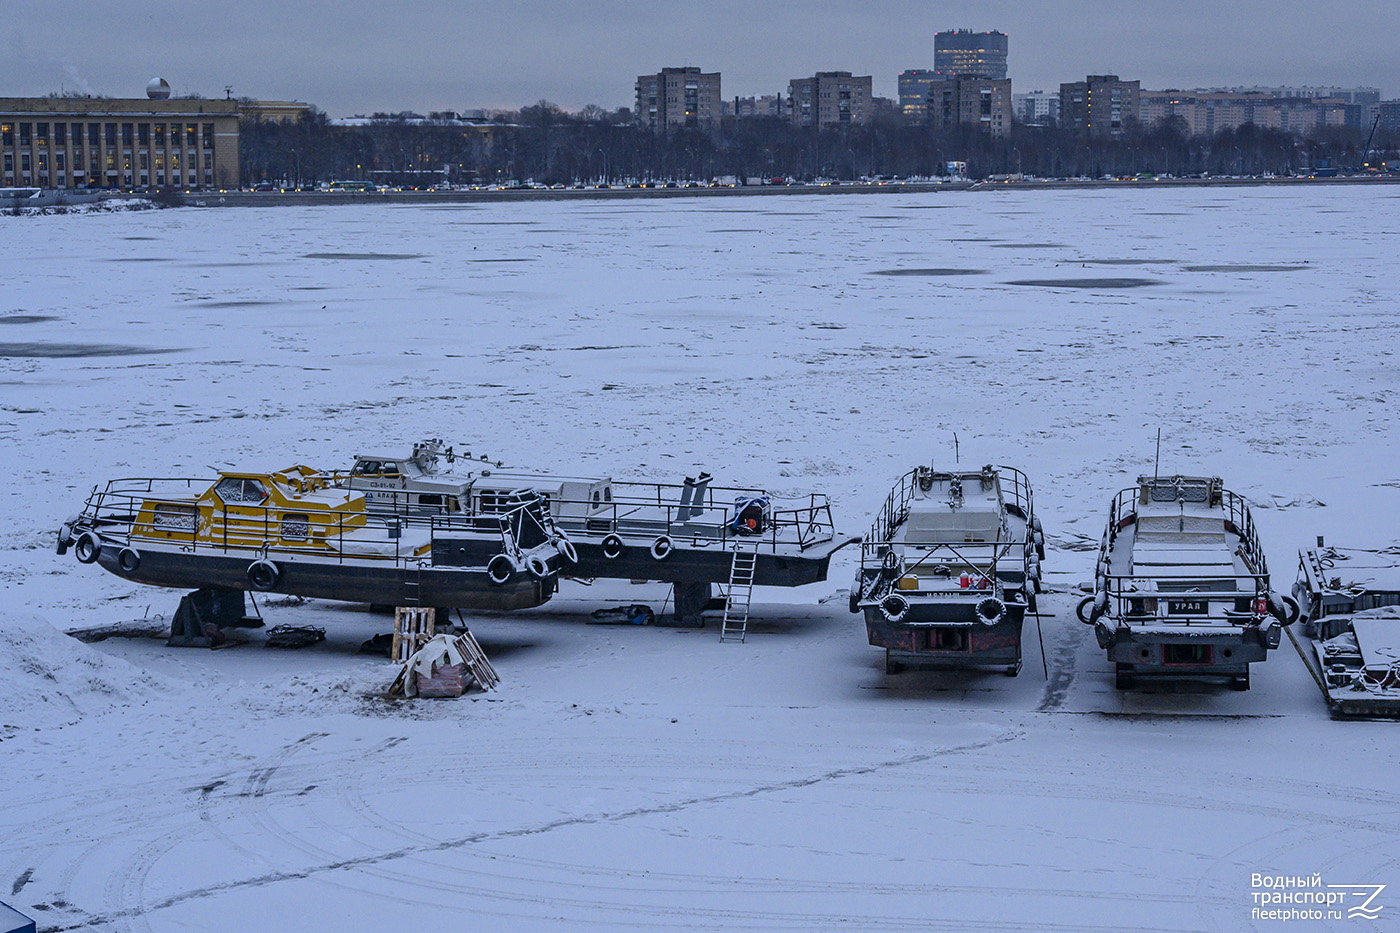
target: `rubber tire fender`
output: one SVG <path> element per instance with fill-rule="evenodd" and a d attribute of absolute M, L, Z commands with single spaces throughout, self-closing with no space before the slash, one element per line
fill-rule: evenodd
<path fill-rule="evenodd" d="M 1001 621 L 1006 612 L 1006 606 L 1001 600 L 994 596 L 987 596 L 977 602 L 975 610 L 979 621 L 985 625 L 994 625 Z"/>
<path fill-rule="evenodd" d="M 1093 624 L 1093 619 L 1091 614 L 1091 610 L 1096 598 L 1095 596 L 1087 596 L 1080 601 L 1076 607 L 1076 614 L 1079 620 L 1086 625 Z"/>
<path fill-rule="evenodd" d="M 579 561 L 579 556 L 577 550 L 571 540 L 565 537 L 561 537 L 556 544 L 556 550 L 565 560 L 571 564 L 577 564 Z"/>
<path fill-rule="evenodd" d="M 495 586 L 501 586 L 508 582 L 515 573 L 517 569 L 514 561 L 505 553 L 499 553 L 491 558 L 486 565 L 486 572 L 490 583 Z"/>
<path fill-rule="evenodd" d="M 259 559 L 250 564 L 247 570 L 247 575 L 250 585 L 256 590 L 265 592 L 274 588 L 280 580 L 280 568 L 272 561 L 265 559 Z"/>
<path fill-rule="evenodd" d="M 653 542 L 650 547 L 650 554 L 655 560 L 662 561 L 667 559 L 673 552 L 675 548 L 674 541 L 667 535 L 660 535 Z"/>
<path fill-rule="evenodd" d="M 900 622 L 907 614 L 910 607 L 907 599 L 898 593 L 891 593 L 879 602 L 879 610 L 886 620 L 893 622 Z"/>
<path fill-rule="evenodd" d="M 76 559 L 82 564 L 91 564 L 99 559 L 101 552 L 101 543 L 93 532 L 84 532 L 78 538 L 73 546 Z"/>
<path fill-rule="evenodd" d="M 141 556 L 139 552 L 130 547 L 123 547 L 119 552 L 117 557 L 118 565 L 122 571 L 129 574 L 135 572 L 139 569 L 141 561 Z"/>
<path fill-rule="evenodd" d="M 620 557 L 626 551 L 626 546 L 622 539 L 616 533 L 611 533 L 604 537 L 601 543 L 601 549 L 604 557 L 610 560 Z"/>
<path fill-rule="evenodd" d="M 530 574 L 538 579 L 544 579 L 548 577 L 550 573 L 548 561 L 544 558 L 537 554 L 530 554 L 526 560 L 526 569 Z"/>
<path fill-rule="evenodd" d="M 859 602 L 862 596 L 862 589 L 863 581 L 861 573 L 858 571 L 852 583 L 849 593 L 849 609 L 851 613 L 856 613 L 860 612 Z"/>
<path fill-rule="evenodd" d="M 1267 602 L 1269 609 L 1269 614 L 1283 625 L 1290 625 L 1298 620 L 1301 610 L 1299 603 L 1293 597 L 1271 592 L 1268 596 Z"/>

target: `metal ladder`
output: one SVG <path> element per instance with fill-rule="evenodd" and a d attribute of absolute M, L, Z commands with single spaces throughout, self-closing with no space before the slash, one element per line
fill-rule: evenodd
<path fill-rule="evenodd" d="M 754 538 L 736 540 L 731 566 L 731 571 L 720 637 L 721 642 L 735 640 L 745 642 L 759 540 Z"/>
<path fill-rule="evenodd" d="M 416 608 L 420 606 L 421 582 L 423 565 L 421 561 L 416 561 L 416 567 L 411 568 L 406 565 L 403 583 L 404 590 L 403 595 L 403 605 L 407 607 Z"/>

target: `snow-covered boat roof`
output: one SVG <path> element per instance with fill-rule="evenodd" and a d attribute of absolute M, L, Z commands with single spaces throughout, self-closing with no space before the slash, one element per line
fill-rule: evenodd
<path fill-rule="evenodd" d="M 1001 539 L 1004 526 L 1004 508 L 999 479 L 995 471 L 945 472 L 923 473 L 923 482 L 916 480 L 904 525 L 904 542 L 912 544 L 973 543 L 993 542 Z"/>

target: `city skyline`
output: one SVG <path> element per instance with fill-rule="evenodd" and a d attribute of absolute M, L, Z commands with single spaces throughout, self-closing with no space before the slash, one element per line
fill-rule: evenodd
<path fill-rule="evenodd" d="M 1233 0 L 1208 5 L 1197 0 L 1123 17 L 1120 6 L 1103 0 L 1080 0 L 1031 6 L 997 0 L 929 5 L 898 0 L 853 5 L 818 2 L 796 19 L 777 4 L 625 2 L 594 10 L 525 0 L 503 17 L 498 7 L 469 1 L 444 16 L 440 6 L 409 0 L 390 10 L 356 0 L 329 6 L 253 0 L 240 4 L 233 25 L 225 12 L 195 7 L 173 16 L 127 0 L 50 5 L 17 0 L 6 33 L 7 55 L 0 56 L 0 93 L 17 97 L 63 90 L 139 98 L 149 78 L 163 76 L 180 92 L 220 98 L 229 84 L 235 96 L 306 100 L 335 116 L 384 111 L 484 108 L 514 109 L 544 98 L 572 111 L 591 103 L 609 108 L 632 107 L 635 75 L 687 64 L 724 74 L 724 98 L 786 92 L 789 80 L 840 69 L 874 76 L 874 95 L 894 99 L 900 70 L 933 67 L 933 34 L 944 29 L 1000 30 L 1010 36 L 1009 75 L 1018 91 L 1052 89 L 1090 73 L 1117 73 L 1154 89 L 1252 85 L 1377 86 L 1388 99 L 1400 92 L 1400 64 L 1387 39 L 1400 30 L 1400 7 L 1371 0 L 1352 0 L 1324 7 L 1284 2 L 1267 7 Z"/>

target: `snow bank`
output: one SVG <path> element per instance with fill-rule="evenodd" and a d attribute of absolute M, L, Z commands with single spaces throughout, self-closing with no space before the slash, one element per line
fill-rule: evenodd
<path fill-rule="evenodd" d="M 97 650 L 62 633 L 42 617 L 31 613 L 6 613 L 0 616 L 0 733 L 57 726 L 168 695 L 171 689 L 164 679 L 139 669 L 130 663 Z"/>

